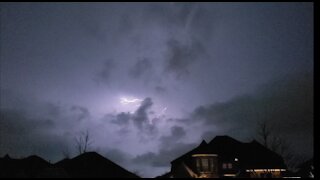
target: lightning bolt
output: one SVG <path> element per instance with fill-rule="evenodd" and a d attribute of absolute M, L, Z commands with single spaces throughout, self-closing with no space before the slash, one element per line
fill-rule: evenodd
<path fill-rule="evenodd" d="M 129 99 L 124 97 L 125 98 L 120 98 L 120 103 L 123 104 L 128 104 L 132 103 L 141 102 L 142 100 L 137 98 L 133 99 Z"/>
<path fill-rule="evenodd" d="M 161 118 L 159 117 L 163 116 L 167 109 L 167 107 L 163 108 L 162 110 L 157 117 L 157 118 Z"/>
<path fill-rule="evenodd" d="M 167 107 L 165 107 L 161 112 L 161 114 L 164 114 L 167 109 Z"/>

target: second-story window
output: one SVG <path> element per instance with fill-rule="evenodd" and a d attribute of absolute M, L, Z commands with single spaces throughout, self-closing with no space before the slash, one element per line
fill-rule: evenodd
<path fill-rule="evenodd" d="M 208 173 L 212 173 L 216 171 L 217 171 L 217 160 L 216 155 L 208 154 L 197 154 L 192 156 L 196 158 L 195 159 L 196 167 L 198 172 Z"/>
<path fill-rule="evenodd" d="M 222 168 L 225 169 L 232 169 L 233 167 L 232 163 L 222 163 Z"/>
<path fill-rule="evenodd" d="M 223 163 L 222 166 L 223 169 L 227 169 L 227 163 Z"/>
<path fill-rule="evenodd" d="M 202 162 L 202 171 L 209 171 L 209 159 L 205 158 L 201 158 Z"/>

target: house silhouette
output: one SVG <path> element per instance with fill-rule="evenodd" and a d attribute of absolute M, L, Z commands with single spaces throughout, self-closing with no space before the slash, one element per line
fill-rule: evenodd
<path fill-rule="evenodd" d="M 115 163 L 95 152 L 88 152 L 80 155 L 71 159 L 65 159 L 58 162 L 54 164 L 51 164 L 43 159 L 37 156 L 32 156 L 22 159 L 15 159 L 11 158 L 7 155 L 0 159 L 0 178 L 69 178 L 124 178 L 138 178 L 140 177 L 128 171 Z"/>
<path fill-rule="evenodd" d="M 200 145 L 171 162 L 171 171 L 165 175 L 166 177 L 183 178 L 200 178 L 237 177 L 282 177 L 283 172 L 285 172 L 287 168 L 282 157 L 276 153 L 270 150 L 254 140 L 247 143 L 240 142 L 228 136 L 217 136 L 208 143 L 203 140 Z"/>
<path fill-rule="evenodd" d="M 59 162 L 55 164 L 55 166 L 66 170 L 67 173 L 72 177 L 79 177 L 84 178 L 88 177 L 101 178 L 115 178 L 113 177 L 120 178 L 118 177 L 125 178 L 138 178 L 138 176 L 130 172 L 118 165 L 95 152 L 88 152 L 80 155 L 72 159 L 66 159 Z"/>
<path fill-rule="evenodd" d="M 52 165 L 51 164 L 43 159 L 37 156 L 33 155 L 26 158 L 20 159 L 14 159 L 8 156 L 7 154 L 4 158 L 0 158 L 0 177 L 3 178 L 7 177 L 16 178 L 21 178 L 36 177 L 38 173 L 44 169 L 48 168 Z"/>

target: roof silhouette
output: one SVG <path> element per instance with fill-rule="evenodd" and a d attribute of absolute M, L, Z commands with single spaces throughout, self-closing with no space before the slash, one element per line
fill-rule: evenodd
<path fill-rule="evenodd" d="M 138 176 L 130 172 L 118 165 L 106 158 L 95 152 L 88 152 L 80 155 L 74 158 L 68 160 L 64 160 L 59 162 L 54 165 L 58 167 L 65 169 L 68 174 L 72 177 L 104 177 L 108 178 L 113 177 L 119 178 L 120 177 L 134 178 L 138 178 Z"/>
<path fill-rule="evenodd" d="M 46 168 L 39 172 L 36 176 L 36 178 L 50 178 L 48 177 L 53 178 L 71 178 L 71 177 L 63 168 L 49 167 L 50 168 Z"/>
<path fill-rule="evenodd" d="M 9 157 L 7 154 L 4 158 L 0 158 L 0 168 L 1 170 L 0 177 L 34 177 L 42 170 L 51 166 L 51 164 L 39 157 L 34 155 L 26 158 L 20 159 L 14 159 Z"/>
<path fill-rule="evenodd" d="M 138 176 L 130 172 L 106 158 L 95 152 L 87 152 L 75 157 L 71 159 L 64 159 L 60 161 L 55 164 L 51 164 L 45 160 L 37 156 L 33 155 L 26 158 L 20 159 L 15 159 L 11 158 L 7 155 L 0 159 L 0 178 L 21 177 L 31 178 L 40 177 L 46 178 L 51 177 L 56 177 L 63 178 L 67 177 L 92 178 L 112 178 L 139 178 Z"/>
<path fill-rule="evenodd" d="M 281 156 L 265 147 L 256 141 L 255 140 L 248 143 L 244 143 L 236 140 L 231 137 L 227 136 L 217 136 L 211 140 L 208 144 L 203 141 L 200 145 L 188 152 L 179 157 L 171 162 L 173 165 L 183 161 L 187 165 L 192 168 L 196 168 L 192 160 L 192 154 L 217 154 L 220 160 L 225 161 L 231 161 L 235 158 L 239 159 L 241 166 L 247 169 L 254 168 L 269 168 L 273 169 L 277 168 L 281 168 L 285 169 L 286 167 L 283 160 Z"/>

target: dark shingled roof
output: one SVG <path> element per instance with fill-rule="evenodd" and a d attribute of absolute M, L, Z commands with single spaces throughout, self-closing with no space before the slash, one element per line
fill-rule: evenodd
<path fill-rule="evenodd" d="M 198 146 L 194 149 L 190 151 L 176 159 L 171 162 L 171 164 L 176 163 L 180 161 L 185 161 L 186 158 L 190 157 L 194 154 L 198 154 L 207 152 L 208 151 L 207 146 L 208 145 L 204 139 L 199 146 Z"/>
<path fill-rule="evenodd" d="M 10 177 L 18 177 L 16 178 L 23 177 L 36 177 L 39 172 L 46 168 L 50 167 L 51 165 L 50 163 L 39 157 L 34 155 L 23 159 L 16 159 L 10 158 L 7 154 L 4 158 L 0 158 L 0 176 L 1 178 Z"/>
<path fill-rule="evenodd" d="M 287 168 L 282 157 L 276 153 L 270 150 L 259 143 L 257 141 L 253 140 L 252 142 L 248 143 L 243 143 L 243 147 L 239 159 L 244 159 L 241 162 L 242 166 L 248 168 L 246 169 L 255 168 L 262 169 L 266 168 L 275 169 L 285 169 Z"/>
<path fill-rule="evenodd" d="M 98 177 L 111 178 L 111 177 L 118 178 L 139 178 L 138 176 L 128 171 L 116 164 L 95 152 L 87 152 L 69 160 L 64 160 L 60 162 L 56 163 L 56 165 L 54 166 L 65 169 L 68 174 L 72 177 L 95 177 L 100 178 Z"/>
<path fill-rule="evenodd" d="M 0 178 L 13 178 L 17 177 L 24 178 L 34 178 L 38 177 L 45 178 L 63 178 L 67 177 L 92 178 L 98 177 L 105 178 L 139 178 L 138 176 L 128 171 L 97 153 L 93 152 L 88 152 L 71 159 L 65 159 L 55 164 L 51 164 L 48 162 L 37 156 L 32 156 L 22 159 L 12 159 L 7 155 L 0 159 Z"/>
<path fill-rule="evenodd" d="M 170 178 L 171 174 L 171 172 L 167 172 L 159 176 L 154 177 L 156 178 Z"/>

